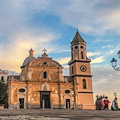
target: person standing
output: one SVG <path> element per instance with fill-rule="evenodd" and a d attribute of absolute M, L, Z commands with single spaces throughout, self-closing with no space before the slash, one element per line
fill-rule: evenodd
<path fill-rule="evenodd" d="M 103 102 L 104 102 L 104 110 L 108 110 L 108 106 L 110 102 L 108 99 L 108 97 L 106 96 Z"/>

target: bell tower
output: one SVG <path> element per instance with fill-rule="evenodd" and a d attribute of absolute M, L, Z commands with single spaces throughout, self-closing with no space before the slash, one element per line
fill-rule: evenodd
<path fill-rule="evenodd" d="M 74 82 L 74 88 L 75 92 L 74 91 L 75 98 L 74 102 L 77 104 L 83 104 L 83 108 L 86 109 L 94 109 L 93 93 L 92 86 L 92 78 L 90 65 L 91 59 L 88 59 L 87 56 L 86 47 L 86 43 L 80 35 L 78 31 L 78 29 L 74 38 L 71 43 L 71 59 L 68 63 L 69 67 L 70 75 Z M 76 82 L 77 85 L 75 85 Z M 77 88 L 77 93 L 76 91 Z"/>
<path fill-rule="evenodd" d="M 78 29 L 74 38 L 71 43 L 71 60 L 86 60 L 86 55 L 87 57 L 86 52 L 86 44 L 85 46 L 86 43 L 82 38 L 79 33 L 78 31 Z"/>

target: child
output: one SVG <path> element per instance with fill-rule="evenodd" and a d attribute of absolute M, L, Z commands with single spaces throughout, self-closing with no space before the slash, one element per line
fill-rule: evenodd
<path fill-rule="evenodd" d="M 108 97 L 106 96 L 103 102 L 104 102 L 104 110 L 108 110 L 108 106 L 110 102 L 108 99 Z"/>

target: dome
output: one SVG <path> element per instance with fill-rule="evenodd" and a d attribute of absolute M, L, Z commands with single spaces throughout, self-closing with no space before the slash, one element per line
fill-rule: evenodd
<path fill-rule="evenodd" d="M 22 66 L 20 67 L 23 68 L 27 65 L 29 64 L 29 62 L 31 62 L 37 58 L 33 57 L 29 57 L 31 58 L 27 57 L 24 61 Z M 30 61 L 28 60 L 30 59 Z"/>
<path fill-rule="evenodd" d="M 29 64 L 30 61 L 31 62 L 36 59 L 35 57 L 31 57 L 29 62 L 29 58 L 30 57 L 27 57 L 24 62 L 23 65 L 24 66 Z"/>

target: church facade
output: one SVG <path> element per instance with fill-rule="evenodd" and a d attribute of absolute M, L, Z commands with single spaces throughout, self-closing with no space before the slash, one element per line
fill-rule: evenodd
<path fill-rule="evenodd" d="M 48 56 L 44 50 L 44 52 L 41 57 L 35 58 L 34 55 L 34 51 L 31 49 L 29 52 L 29 57 L 27 57 L 24 61 L 22 66 L 21 67 L 21 73 L 19 79 L 14 79 L 13 75 L 9 80 L 9 108 L 25 109 L 34 108 L 52 108 L 50 107 L 57 108 L 70 108 L 81 109 L 81 104 L 83 107 L 83 109 L 95 109 L 93 97 L 92 82 L 92 77 L 91 73 L 90 64 L 91 60 L 87 58 L 86 47 L 86 43 L 82 38 L 77 30 L 76 34 L 74 38 L 71 43 L 71 59 L 68 63 L 70 76 L 63 76 L 63 70 L 62 72 L 63 67 L 56 61 L 49 57 Z"/>

